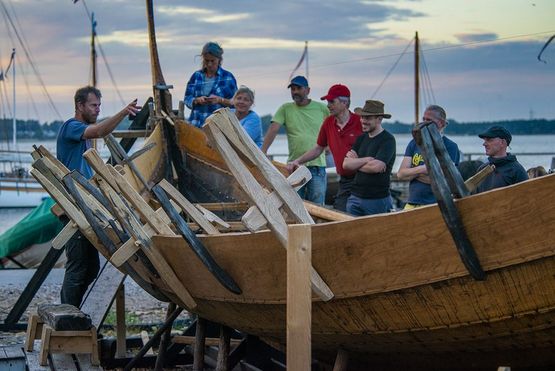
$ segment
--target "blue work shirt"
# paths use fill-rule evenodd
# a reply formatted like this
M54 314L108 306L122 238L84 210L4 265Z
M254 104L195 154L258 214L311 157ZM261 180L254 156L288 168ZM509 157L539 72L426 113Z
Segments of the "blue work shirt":
M78 170L85 178L90 179L93 174L92 170L89 165L85 160L83 156L84 152L90 148L91 148L91 141L82 138L85 131L88 125L74 118L72 118L63 123L63 124L60 128L57 138L57 158L70 170Z
M184 99L185 104L191 111L189 118L190 123L197 127L201 127L204 123L205 119L217 109L224 107L220 104L198 105L194 105L193 102L196 97L214 95L228 99L232 99L237 89L237 85L236 80L232 73L219 67L216 74L215 79L208 95L204 90L207 78L203 70L195 71L187 84Z

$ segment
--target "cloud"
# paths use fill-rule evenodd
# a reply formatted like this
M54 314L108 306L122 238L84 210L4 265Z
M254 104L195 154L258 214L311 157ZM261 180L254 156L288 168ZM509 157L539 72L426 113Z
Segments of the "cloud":
M498 36L496 33L462 33L460 34L456 34L454 35L459 42L464 43L468 43L497 40Z

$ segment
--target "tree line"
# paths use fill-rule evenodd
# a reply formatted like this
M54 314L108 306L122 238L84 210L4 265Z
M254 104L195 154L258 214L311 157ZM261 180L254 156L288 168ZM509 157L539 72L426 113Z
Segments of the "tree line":
M516 120L505 120L489 122L473 122L461 123L450 118L449 123L444 132L449 135L477 135L493 125L499 125L505 127L514 135L530 135L555 134L555 120L538 119L526 120L522 119ZM53 121L49 123L41 123L37 120L16 120L18 139L55 139L63 121ZM413 125L396 121L392 123L385 122L383 126L389 131L394 134L410 134ZM13 130L13 124L11 119L0 119L0 141L11 141ZM271 122L271 115L265 115L261 117L263 126L263 132L265 133ZM126 118L117 128L123 130L127 129L130 123ZM280 133L286 133L282 127Z

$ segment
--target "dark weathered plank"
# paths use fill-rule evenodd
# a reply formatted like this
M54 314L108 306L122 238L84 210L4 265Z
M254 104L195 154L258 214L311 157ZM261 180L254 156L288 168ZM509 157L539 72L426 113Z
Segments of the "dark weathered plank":
M43 322L51 326L55 331L82 331L89 330L92 325L91 318L76 307L69 304L42 304L38 306L37 311L40 318Z
M152 191L156 196L162 207L185 240L187 241L189 245L202 262L213 275L225 288L234 293L241 295L242 291L230 275L218 265L208 250L204 246L188 226L171 203L169 198L163 188L157 185L152 188Z
M431 180L432 190L436 198L444 220L451 234L460 256L463 263L471 275L478 280L484 280L486 275L481 266L475 251L467 235L459 213L453 200L446 180L442 173L440 164L434 153L432 141L428 130L420 130L415 133L417 135L417 143L422 143L421 147L424 154L424 158ZM418 138L418 133L420 133L420 138Z

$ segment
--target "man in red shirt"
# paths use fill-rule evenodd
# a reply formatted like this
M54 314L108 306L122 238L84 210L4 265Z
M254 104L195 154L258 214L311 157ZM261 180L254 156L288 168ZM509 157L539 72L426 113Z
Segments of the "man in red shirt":
M362 130L359 116L349 111L350 101L350 92L347 86L339 84L331 86L326 96L321 97L321 100L327 100L327 104L330 114L324 121L320 129L316 146L299 157L287 164L288 171L292 171L302 164L315 158L321 154L327 146L329 147L334 159L336 166L336 171L340 175L339 188L334 200L334 208L341 211L346 211L346 203L349 196L355 172L343 169L343 161L347 153L351 148L358 136L362 135Z

